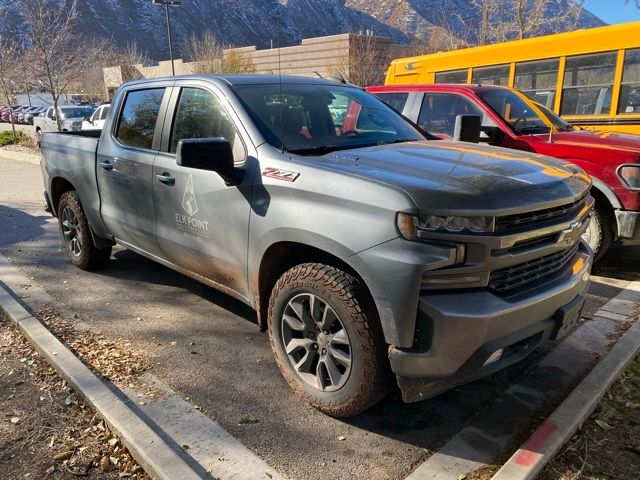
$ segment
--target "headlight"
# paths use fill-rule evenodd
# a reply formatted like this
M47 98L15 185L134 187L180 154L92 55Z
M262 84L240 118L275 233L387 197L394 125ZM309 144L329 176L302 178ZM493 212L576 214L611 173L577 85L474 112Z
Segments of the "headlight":
M631 189L640 189L640 165L621 165L618 169L618 175L626 186Z
M419 239L423 236L425 232L462 233L489 233L494 231L495 223L495 218L491 217L473 216L468 217L464 216L444 216L430 215L423 218L418 216L400 212L397 216L397 226L399 231L404 238L408 240L414 240Z

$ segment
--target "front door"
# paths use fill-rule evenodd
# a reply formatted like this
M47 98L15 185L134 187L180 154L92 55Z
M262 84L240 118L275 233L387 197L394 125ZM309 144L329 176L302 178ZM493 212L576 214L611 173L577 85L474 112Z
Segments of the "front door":
M212 92L198 87L182 87L175 102L175 112L172 129L164 128L168 135L164 152L159 153L154 166L153 194L155 203L158 241L163 257L172 263L202 276L243 295L248 297L246 277L252 167L253 163L248 159L246 147L228 112ZM187 138L209 138L222 137L231 142L237 166L246 170L240 185L228 186L222 178L215 172L178 166L176 162L176 151L179 140Z
M117 121L109 133L102 136L97 157L97 176L101 199L101 215L111 234L117 239L151 254L158 254L159 250L156 238L156 226L152 187L153 183L153 166L159 147L159 141L162 124L159 114L165 91L163 87L138 90L131 90L127 92Z

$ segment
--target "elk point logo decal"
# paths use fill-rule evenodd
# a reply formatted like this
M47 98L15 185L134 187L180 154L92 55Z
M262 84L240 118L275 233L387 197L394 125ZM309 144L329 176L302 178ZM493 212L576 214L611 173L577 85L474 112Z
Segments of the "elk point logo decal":
M182 207L186 214L182 213L176 213L175 217L177 228L187 238L194 240L200 241L209 237L210 235L208 228L208 221L195 216L199 209L196 196L192 175L190 174L187 181L184 192L182 202Z
M183 197L182 206L186 213L191 217L196 214L198 210L198 206L195 194L193 183L193 178L190 173L184 193Z

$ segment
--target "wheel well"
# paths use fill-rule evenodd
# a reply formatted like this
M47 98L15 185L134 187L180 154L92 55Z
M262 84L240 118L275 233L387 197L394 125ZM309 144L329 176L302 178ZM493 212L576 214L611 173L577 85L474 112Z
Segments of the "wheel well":
M600 206L604 211L607 218L607 222L610 229L614 236L614 238L617 237L617 232L615 216L613 207L611 203L605 194L594 186L591 190L591 196L594 198L596 206Z
M295 266L304 263L316 262L335 267L359 279L366 288L373 306L375 308L370 292L364 281L354 269L341 259L325 251L308 245L294 242L279 242L269 247L262 257L258 277L258 297L257 306L259 327L263 331L267 331L267 318L270 294L277 281L286 271Z
M57 217L57 212L60 199L63 193L70 191L74 191L75 189L71 183L65 179L60 177L56 177L51 183L51 200L53 212Z

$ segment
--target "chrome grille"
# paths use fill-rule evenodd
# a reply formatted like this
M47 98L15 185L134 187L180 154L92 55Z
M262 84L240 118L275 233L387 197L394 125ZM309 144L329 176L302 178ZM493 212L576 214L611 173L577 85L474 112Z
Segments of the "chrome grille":
M575 255L578 250L580 242L578 242L570 248L524 263L496 270L491 273L489 281L489 287L497 292L504 293L508 292L529 283L535 282L543 278L551 275L563 269Z
M523 227L529 227L547 221L552 220L579 212L584 206L589 195L585 195L571 203L557 207L501 217L496 218L496 231L498 232L515 229Z

